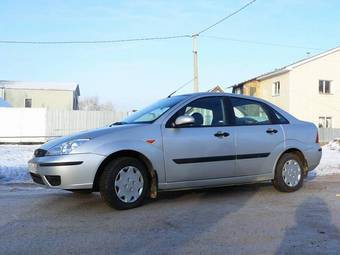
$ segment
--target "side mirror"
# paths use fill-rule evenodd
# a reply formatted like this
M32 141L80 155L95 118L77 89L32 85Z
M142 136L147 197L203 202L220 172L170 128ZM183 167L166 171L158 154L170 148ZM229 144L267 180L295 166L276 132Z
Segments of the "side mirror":
M194 117L187 115L184 115L177 117L174 124L175 124L175 127L179 126L183 126L193 124L195 123L195 121Z

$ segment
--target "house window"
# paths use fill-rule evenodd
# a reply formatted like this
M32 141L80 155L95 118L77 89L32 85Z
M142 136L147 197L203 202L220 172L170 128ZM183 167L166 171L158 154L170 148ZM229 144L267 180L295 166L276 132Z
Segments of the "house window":
M25 108L31 108L32 106L32 99L25 99Z
M242 87L235 87L234 90L234 92L232 93L237 94L243 94L243 91Z
M272 89L272 96L279 96L280 94L280 83L281 82L278 81L274 82L272 86L273 86Z
M250 87L250 96L255 96L256 92L256 88L254 87Z
M324 117L319 117L319 128L332 128L332 117L326 117L322 116Z
M327 80L319 80L319 93L322 94L331 94L331 81Z

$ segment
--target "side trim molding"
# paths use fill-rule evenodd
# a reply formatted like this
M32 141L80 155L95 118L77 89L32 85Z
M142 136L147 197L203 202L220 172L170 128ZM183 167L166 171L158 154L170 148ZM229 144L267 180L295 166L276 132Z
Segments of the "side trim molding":
M62 162L46 163L40 163L39 166L44 167L62 166L66 166L79 165L83 163L83 161L75 161L73 162Z
M211 162L221 161L238 160L244 159L263 158L267 157L271 154L269 153L258 153L254 154L250 154L234 155L219 156L209 157L189 158L177 159L173 159L173 161L177 164L190 164L194 163Z
M269 156L271 154L269 153L257 153L255 154L249 154L237 155L237 158L235 159L245 159L260 158L264 158Z

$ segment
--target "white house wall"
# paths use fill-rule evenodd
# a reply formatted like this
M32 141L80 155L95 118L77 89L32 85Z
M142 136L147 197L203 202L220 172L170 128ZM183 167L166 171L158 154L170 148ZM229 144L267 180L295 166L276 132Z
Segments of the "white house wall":
M300 119L310 121L318 125L319 117L325 116L326 117L332 117L332 125L336 128L340 128L340 52L338 51L299 66L290 71L290 84L289 97L290 107L289 111L294 115ZM319 80L331 80L331 94L319 94Z

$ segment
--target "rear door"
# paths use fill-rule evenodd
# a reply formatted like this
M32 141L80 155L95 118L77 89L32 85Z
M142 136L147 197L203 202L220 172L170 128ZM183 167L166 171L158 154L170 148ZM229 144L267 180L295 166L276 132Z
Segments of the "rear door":
M231 113L234 118L233 123L236 128L236 152L237 156L236 165L236 176L247 176L267 174L271 173L276 162L277 156L284 150L284 134L276 115L269 106L259 101L236 97L229 97L231 110Z
M233 176L235 171L235 128L228 126L228 116L226 116L224 104L225 98L221 96L210 96L197 99L189 103L172 116L162 130L166 176L167 182L175 182L192 181L214 179L229 177ZM193 116L195 120L195 124L183 127L175 127L173 124L176 118L182 115L189 115Z

